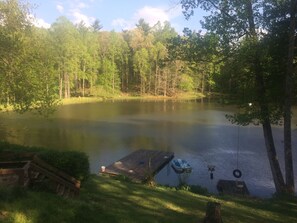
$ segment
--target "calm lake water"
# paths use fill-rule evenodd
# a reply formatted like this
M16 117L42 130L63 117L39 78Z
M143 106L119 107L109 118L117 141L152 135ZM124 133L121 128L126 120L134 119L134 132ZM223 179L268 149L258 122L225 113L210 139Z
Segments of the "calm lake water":
M113 102L93 103L62 106L50 119L44 119L30 114L20 115L13 113L0 113L0 132L1 138L12 143L34 146L39 146L63 150L72 150L83 151L89 155L92 173L98 173L100 166L110 164L138 149L147 149L173 151L176 158L184 158L193 166L193 171L188 180L188 184L197 184L207 188L212 192L216 192L216 184L219 179L225 179L234 180L232 173L237 167L237 154L238 156L238 167L242 172L242 178L246 183L251 194L256 196L269 197L274 191L274 187L264 144L262 128L258 126L236 127L226 120L225 114L231 114L235 111L234 107L196 101L156 101L128 101L120 102ZM155 178L158 183L175 186L179 183L179 177L168 165ZM275 142L278 149L280 160L283 166L283 156L282 152L283 144L282 128L274 127ZM297 177L296 153L297 133L296 118L294 115L293 124L293 141L295 165L295 180ZM215 165L214 180L210 179L207 165Z

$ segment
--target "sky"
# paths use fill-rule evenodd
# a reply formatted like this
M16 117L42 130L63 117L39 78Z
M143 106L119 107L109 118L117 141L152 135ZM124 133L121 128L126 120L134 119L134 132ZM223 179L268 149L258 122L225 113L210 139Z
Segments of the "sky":
M118 31L134 28L139 19L142 18L152 26L158 22L169 21L176 31L181 33L185 26L186 27L197 31L201 30L200 21L206 13L201 10L196 10L195 15L188 20L187 21L182 13L182 9L177 0L98 0L28 0L33 7L32 13L35 18L35 24L40 27L50 28L50 24L54 23L57 18L61 16L65 16L75 24L82 21L87 25L91 25L98 18L105 31L109 31L113 30Z

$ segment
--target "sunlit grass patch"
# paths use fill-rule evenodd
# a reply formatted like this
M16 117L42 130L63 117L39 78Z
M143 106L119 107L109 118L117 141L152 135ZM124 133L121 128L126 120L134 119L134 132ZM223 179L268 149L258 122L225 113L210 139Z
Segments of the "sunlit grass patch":
M28 219L30 218L28 217L23 213L19 212L17 212L12 215L13 221L13 222L18 223L32 223L32 220Z
M103 101L103 99L99 97L71 97L73 98L69 98L63 99L61 101L61 105L80 104L85 103L90 103L99 102Z

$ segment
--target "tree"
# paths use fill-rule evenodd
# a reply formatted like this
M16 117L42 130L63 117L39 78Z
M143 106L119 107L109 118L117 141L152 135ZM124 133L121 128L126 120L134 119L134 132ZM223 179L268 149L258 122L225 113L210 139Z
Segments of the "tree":
M164 44L169 40L177 36L177 33L173 27L171 26L170 22L166 21L165 21L162 26L161 22L159 22L152 28L153 34L155 38L155 42L160 42Z
M150 49L150 53L152 61L154 64L154 74L155 72L154 79L154 94L157 95L158 95L161 85L160 87L161 80L160 82L160 75L161 71L160 66L161 65L163 60L167 57L167 51L166 46L164 46L161 42L157 42L157 43L153 45L154 46Z
M43 114L48 114L54 111L54 109L57 103L58 95L58 82L56 76L56 72L54 68L54 64L56 63L56 59L54 56L54 50L51 44L50 36L47 30L32 27L32 32L30 36L30 47L27 48L28 54L26 61L23 65L26 66L27 72L35 77L31 79L31 83L35 86L44 86L39 88L34 87L30 90L33 90L35 94L37 94L41 100L36 101L39 107L38 111Z
M100 23L100 20L96 19L92 25L91 28L92 26L92 31L95 32L95 33L100 31L103 27Z
M171 94L175 94L176 88L178 84L178 69L176 65L173 61L168 62L168 49L167 45L170 40L171 39L177 36L176 32L169 22L164 22L163 25L159 21L152 29L152 33L154 37L153 40L153 45L150 50L151 62L153 64L152 69L153 69L152 73L155 73L154 77L151 81L154 88L154 94L157 95L163 93L163 95L167 95L167 87L170 83L166 83L171 80ZM170 72L172 78L167 78L168 72L164 69L171 67L172 72Z
M102 61L101 66L101 70L102 74L100 75L98 80L99 80L100 85L104 87L107 90L113 93L114 95L115 91L115 90L119 90L120 82L119 76L117 75L118 73L118 71L115 63L111 62L113 61L106 58L105 57Z
M86 92L86 87L89 86L89 94L91 93L93 85L97 77L99 66L99 43L97 40L98 36L96 32L91 32L91 29L86 26L82 21L77 27L79 34L79 38L76 42L80 43L79 50L79 67L80 67L76 84L80 91L83 97L85 96Z
M59 17L54 24L53 23L50 30L52 37L52 43L55 48L56 57L58 61L56 66L59 77L59 91L60 99L63 99L63 89L64 91L64 98L71 98L71 94L72 80L74 79L75 73L77 73L79 69L79 46L81 43L78 44L79 38L79 34L75 26L65 17Z
M284 113L284 137L285 161L286 179L287 189L289 193L294 194L295 190L294 180L293 161L292 149L291 128L292 98L293 94L292 92L293 88L292 86L294 70L293 64L294 58L295 38L296 22L297 4L297 0L290 0L290 22L288 35L289 41L288 45L288 49L287 66L285 80L285 90Z
M183 36L180 35L170 39L168 43L168 47L170 58L174 60L177 58L185 62L187 67L183 69L194 79L196 84L195 89L198 89L204 95L206 89L208 88L209 92L212 90L215 76L217 74L216 70L220 68L221 58L218 52L218 38L216 35L209 33L203 35L199 32L194 32L185 27Z
M109 80L112 82L110 83L105 82L104 83L108 85L102 86L108 88L113 94L119 90L121 85L121 79L125 76L127 76L127 72L126 68L127 64L127 55L128 47L121 34L111 31L113 32L101 32L99 36L99 47L101 66L99 78ZM112 75L108 78L102 76L106 75ZM106 63L108 59L111 63ZM110 66L106 66L106 64L111 64ZM107 72L105 68L109 67ZM100 82L101 85L103 82ZM120 76L120 72L121 74L122 76Z
M150 64L150 52L153 46L153 42L154 36L150 31L151 29L147 23L146 24L142 18L137 26L137 28L130 31L126 34L126 38L128 42L130 49L130 57L131 57L130 61L131 65L130 70L131 74L130 83L133 89L140 90L140 94L147 93L147 85L149 85L151 80L150 69L151 69ZM140 66L144 68L144 60L147 68L144 73L143 70ZM140 54L144 54L145 58L140 58Z
M52 87L52 72L49 60L41 61L41 59L44 55L43 50L46 46L46 41L40 40L39 37L43 35L33 28L29 16L29 9L27 5L23 4L16 0L0 1L0 73L0 104L12 105L15 110L19 112L24 112L29 110L36 109L44 114L49 113L54 106L56 101L55 94L50 88ZM46 66L50 69L48 71L44 70ZM36 46L36 48L32 48L32 46Z
M142 48L135 53L134 58L134 65L135 73L136 71L139 75L140 79L140 94L142 95L146 93L146 88L147 80L150 70L149 55L148 51L144 48Z
M136 23L136 27L141 30L142 30L145 36L146 36L150 33L151 29L150 25L148 24L150 23L146 23L144 19L142 18L140 19L139 20L137 25Z
M180 0L187 19L193 14L195 8L200 7L213 13L209 16L207 16L202 24L209 31L217 34L220 38L220 47L223 49L224 55L227 59L234 58L244 66L243 75L240 75L242 82L237 81L240 85L239 90L244 91L249 90L248 93L253 103L252 108L249 108L246 102L244 106L246 113L242 114L236 114L232 117L230 117L232 121L238 124L247 124L251 122L256 122L262 124L266 148L277 193L282 193L287 192L294 193L294 187L292 179L293 168L291 164L292 160L290 144L290 137L285 137L286 153L285 160L288 177L285 183L280 167L274 143L271 124L279 121L283 113L280 104L272 96L274 92L274 87L278 88L283 82L277 83L275 78L271 72L269 58L267 54L266 40L268 35L262 32L263 28L267 33L274 24L285 21L289 13L287 10L288 1L262 1L240 0L236 1L214 0ZM285 101L287 102L286 111L290 111L291 98ZM268 14L270 8L274 10L273 14ZM295 13L292 9L291 18L294 18ZM296 6L295 1L291 4L291 8ZM286 134L290 135L291 131L287 129ZM272 16L270 20L266 19L268 15ZM288 69L292 63L288 61ZM234 55L241 56L237 59ZM294 24L291 29L295 29ZM282 89L281 94L285 91Z

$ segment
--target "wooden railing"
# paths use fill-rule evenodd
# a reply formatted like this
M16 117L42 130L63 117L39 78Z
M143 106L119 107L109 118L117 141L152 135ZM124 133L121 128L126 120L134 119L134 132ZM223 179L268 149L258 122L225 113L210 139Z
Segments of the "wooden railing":
M60 170L52 166L41 159L39 157L35 156L32 161L29 170L29 175L32 184L40 182L44 180L44 179L48 179L55 188L54 188L56 193L63 196L74 196L79 194L80 188L80 181L79 181Z

